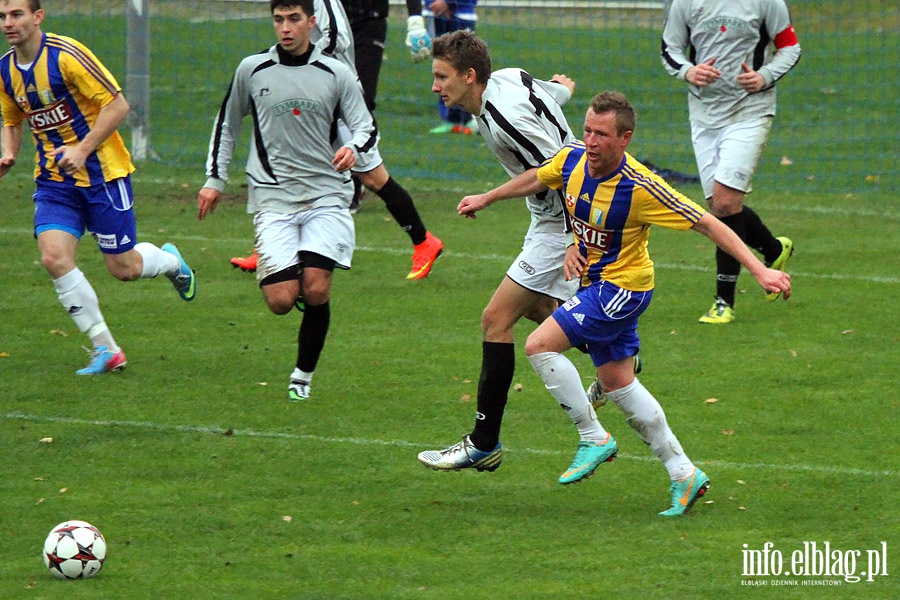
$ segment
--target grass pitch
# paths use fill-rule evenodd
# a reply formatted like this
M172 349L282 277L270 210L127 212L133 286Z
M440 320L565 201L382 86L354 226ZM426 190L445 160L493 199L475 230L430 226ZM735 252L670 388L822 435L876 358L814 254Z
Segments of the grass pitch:
M236 158L227 200L208 221L197 223L195 201L212 117L238 58L271 43L268 23L166 24L167 13L158 18L153 62L168 75L154 80L154 139L164 161L139 165L135 180L139 233L148 242L175 241L199 277L197 301L182 303L166 279L122 284L105 274L98 251L87 241L78 261L98 292L105 315L130 364L122 374L91 378L73 375L87 360L82 336L59 305L31 237L29 148L0 187L5 209L0 215L0 476L0 595L3 599L238 598L358 599L731 598L752 594L796 598L896 598L900 546L897 376L900 204L892 190L891 128L879 125L896 111L895 83L865 79L883 57L855 51L861 38L830 36L817 48L814 28L799 29L808 57L788 80L758 189L748 200L777 235L792 236L798 251L789 264L796 292L791 301L769 304L747 273L742 277L734 324L709 328L696 323L715 295L713 247L695 233L654 230L650 243L658 274L655 300L641 321L643 383L659 398L688 455L711 475L712 490L685 519L664 520L655 514L669 504L666 472L611 405L598 414L620 443L621 454L585 482L564 488L556 482L578 444L574 428L528 365L521 346L534 325L519 324L517 372L504 423L504 463L496 473L436 473L417 464L418 451L451 445L471 429L481 358L480 313L520 246L529 218L520 201L497 203L472 222L454 214L458 199L506 179L478 138L422 139L435 114L426 71L406 64L400 25L394 26L377 109L388 167L412 193L427 225L444 240L447 249L426 281L409 282L410 242L372 195L357 218L357 250L352 271L336 273L331 328L308 404L286 403L287 379L294 363L299 315L269 315L252 276L231 269L228 258L247 253L252 239ZM605 86L634 95L642 117L632 150L664 167L691 170L683 90L660 72L657 33L604 31L561 57L550 51L516 48L523 35L488 21L484 28L500 66L523 65L538 77L566 70L581 85L569 118L577 131L588 97ZM786 562L812 542L860 559L855 572L866 570L867 551L887 548L887 575L852 583L839 576L746 576L746 550L761 551L769 541ZM77 518L97 524L109 542L109 560L95 579L75 582L55 581L39 557L44 537L57 522ZM100 28L118 19L80 18L47 28L81 37L124 82L121 39ZM587 383L591 370L587 357L572 355ZM888 57L896 48L896 30L884 35ZM825 65L841 73L840 86L828 82ZM835 120L841 110L859 123ZM874 147L878 159L858 158ZM699 188L682 189L699 200Z
M712 492L685 518L664 520L655 514L668 505L666 473L611 405L599 415L621 444L621 457L578 486L556 484L578 442L573 428L526 362L520 346L532 326L520 324L516 384L504 422L505 463L496 473L436 473L417 464L416 452L448 445L471 428L480 362L480 312L520 244L528 218L519 201L497 204L471 222L453 214L458 198L480 186L416 193L425 221L448 245L429 279L408 282L409 244L379 202L368 200L357 219L358 248L352 271L336 273L332 326L308 404L285 402L300 315L268 315L252 277L232 269L226 259L249 249L250 223L236 194L205 223L195 221L196 175L146 166L137 181L139 229L144 240L175 241L199 276L198 300L183 304L166 280L119 283L104 274L97 250L85 243L78 257L130 362L125 373L93 378L73 376L88 358L79 348L85 341L59 306L30 237L30 180L21 172L3 184L11 199L0 223L2 310L0 450L6 458L0 483L5 560L0 565L0 587L5 598L422 598L468 598L490 591L497 598L683 597L742 596L749 581L780 582L787 577L744 577L743 551L771 542L787 556L812 541L845 551L888 548L889 576L827 589L828 598L893 598L898 496L896 370L898 261L891 249L897 234L897 207L828 209L825 197L760 198L755 204L777 231L792 235L799 249L789 266L797 288L791 301L769 304L745 273L733 325L707 328L696 323L713 294L712 247L696 233L655 231L650 241L658 269L657 296L641 323L646 386L660 399L687 452L712 477ZM85 518L105 532L111 552L102 572L93 580L63 583L50 577L39 559L43 537L58 521ZM825 233L839 216L844 225L839 246ZM824 590L806 586L792 591L798 597L821 598ZM584 356L573 356L586 380L591 370Z

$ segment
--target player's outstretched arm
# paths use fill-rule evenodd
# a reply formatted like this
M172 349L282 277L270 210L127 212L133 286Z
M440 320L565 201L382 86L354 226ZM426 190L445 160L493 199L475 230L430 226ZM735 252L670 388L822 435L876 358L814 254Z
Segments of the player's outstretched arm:
M532 168L488 192L477 195L464 197L459 204L457 209L459 214L468 218L475 218L475 213L497 201L528 196L547 189L537 178L537 168Z
M703 234L736 259L753 275L766 292L781 292L786 301L790 296L791 290L791 277L786 273L766 267L749 249L741 239L728 227L710 213L705 213L698 222L694 224L693 229Z

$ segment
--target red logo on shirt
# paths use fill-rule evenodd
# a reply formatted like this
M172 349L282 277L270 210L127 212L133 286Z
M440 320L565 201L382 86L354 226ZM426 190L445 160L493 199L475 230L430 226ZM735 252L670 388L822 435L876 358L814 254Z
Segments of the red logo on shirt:
M28 113L27 117L32 130L36 133L57 129L73 122L73 115L65 100L60 100L51 106Z
M726 29L725 25L722 25L720 29L723 33L727 31L727 27Z

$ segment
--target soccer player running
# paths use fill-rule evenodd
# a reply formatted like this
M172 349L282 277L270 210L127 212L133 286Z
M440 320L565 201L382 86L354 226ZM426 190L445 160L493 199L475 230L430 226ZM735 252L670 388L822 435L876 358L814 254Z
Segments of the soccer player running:
M784 0L674 0L668 10L662 38L662 62L668 73L690 84L688 101L694 152L704 192L710 211L764 258L766 264L782 270L795 249L788 237L774 237L756 212L744 204L744 196L752 190L751 183L776 113L776 82L797 64L802 53ZM711 309L698 320L702 323L725 324L734 320L735 291L741 267L738 261L722 249L716 248L717 294ZM779 293L769 293L765 296L770 302L778 299Z
M309 398L311 382L330 324L330 295L334 268L349 269L355 245L355 228L349 207L354 191L348 170L374 149L376 130L355 74L339 61L315 51L309 39L316 25L313 0L270 0L277 43L267 51L247 57L238 66L214 123L207 163L207 182L198 195L198 216L200 221L215 210L227 180L227 173L243 118L252 113L254 127L247 164L248 200L247 211L254 215L255 245L259 253L257 279L270 311L285 316L301 301L305 307L299 331L296 367L289 378L288 399L294 401ZM353 137L335 151L333 134L340 117L347 125Z
M654 286L654 268L648 252L649 230L654 224L677 230L692 229L703 234L732 255L751 272L766 292L791 295L790 276L762 264L733 231L625 152L637 121L634 109L622 94L608 91L593 97L584 121L584 142L572 142L543 164L482 195L464 199L460 212L471 213L499 200L554 190L562 191L574 231L574 242L567 249L564 266L566 277L581 278L582 289L560 307L527 338L525 350L531 364L555 399L577 420L581 441L568 472L587 477L601 464L615 457L619 449L614 439L599 422L575 367L562 353L574 346L586 343L606 397L620 407L630 425L665 465L671 480L671 507L659 514L673 516L684 514L709 487L709 477L691 462L669 426L659 401L634 377L633 358L639 348L638 319L650 303Z
M25 120L30 124L36 147L34 230L43 266L52 279L59 300L79 329L88 335L94 348L88 365L76 374L95 375L126 368L126 357L113 336L103 316L95 290L75 262L76 249L86 229L95 237L109 273L123 282L166 274L184 300L194 300L196 289L195 277L174 245L167 243L160 248L144 241L138 244L130 175L135 169L117 129L130 109L114 77L86 46L71 38L41 31L45 14L38 0L0 0L0 25L11 48L0 59L0 108L3 124L0 157L0 179L14 166L22 145Z
M384 201L389 213L409 236L413 244L413 265L406 279L422 279L428 276L437 258L443 251L443 242L426 229L409 192L390 175L379 152L376 139L374 148L359 156L352 170L354 180L377 195ZM368 70L373 67L368 58L355 56L355 46L368 54L372 53L372 42L361 39L354 40L354 31L341 2L337 0L315 0L316 26L312 32L311 41L321 52L342 62L357 76L364 77L362 85L371 88L377 81L377 72L373 75L370 71L363 75L357 72L357 64ZM351 2L344 0L345 5L356 4L353 15L359 12L383 10L386 16L388 2ZM251 271L256 269L256 253L248 258L235 257L230 262L236 266ZM416 34L417 47L420 40L424 46L430 45L430 39L425 43L423 36L428 37L424 29L415 28L410 31ZM340 143L348 141L351 135L343 123L339 123ZM356 213L362 190L357 185L351 211ZM374 110L375 98L364 91L368 107ZM412 44L411 33L407 39Z
M572 296L578 289L577 281L566 281L562 266L570 236L562 196L557 192L544 190L527 195L526 204L532 216L521 254L515 259L482 314L482 365L477 396L477 412L473 431L448 448L423 452L418 455L419 462L436 470L458 470L464 468L493 471L501 464L502 452L499 440L502 419L515 369L514 326L523 317L540 324L559 304ZM447 106L458 106L475 115L485 143L511 178L537 166L575 138L561 108L571 97L576 84L565 75L554 75L550 82L536 79L524 70L510 67L491 73L491 59L487 44L471 31L463 30L442 35L433 41L433 89ZM475 217L470 198L464 198L459 207L460 214Z

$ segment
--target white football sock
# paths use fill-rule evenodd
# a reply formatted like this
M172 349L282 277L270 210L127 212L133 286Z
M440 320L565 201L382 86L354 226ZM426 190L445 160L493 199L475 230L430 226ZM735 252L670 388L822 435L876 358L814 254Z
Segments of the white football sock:
M99 307L99 300L93 288L78 267L63 276L52 281L57 293L59 301L81 331L87 333L95 347L106 346L108 350L116 353L119 349L108 328Z
M295 367L292 373L291 378L292 380L303 381L310 383L314 373L312 372L306 372L299 369Z
M535 372L540 376L548 390L567 413L575 424L582 440L606 444L610 435L601 425L591 404L588 400L578 372L574 365L562 354L554 352L543 352L528 357Z
M670 477L673 481L687 477L693 472L694 466L683 450L678 440L668 425L663 409L656 399L636 378L630 385L611 392L607 392L607 396L622 410L629 424L665 465Z
M142 242L135 245L134 249L140 254L143 260L143 266L141 278L154 278L161 274L172 275L176 275L180 267L180 263L174 255L164 251L152 244L146 242Z

